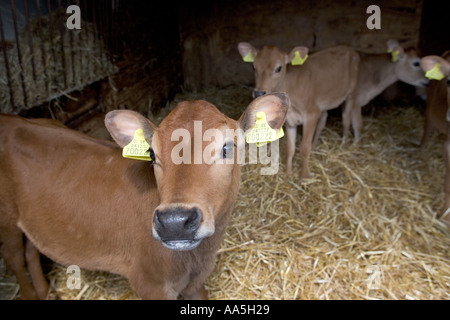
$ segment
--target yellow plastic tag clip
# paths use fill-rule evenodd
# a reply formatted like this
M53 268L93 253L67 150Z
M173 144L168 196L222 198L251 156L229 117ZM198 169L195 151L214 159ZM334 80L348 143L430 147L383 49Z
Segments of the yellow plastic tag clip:
M150 146L145 138L143 129L139 128L135 132L133 140L127 145L123 148L122 155L125 158L127 158L148 161L155 161L151 158L150 151Z
M443 73L441 72L439 63L436 63L432 69L428 70L425 74L426 77L430 79L437 80L441 80L445 77Z
M398 60L398 56L400 52L401 51L397 50L393 51L392 49L388 49L387 52L390 53L391 53L392 57L392 62L397 62Z
M304 64L304 63L308 57L308 54L303 58L300 57L299 51L295 51L295 55L293 60L291 62L292 65L300 65Z
M253 51L249 50L246 56L243 57L243 61L246 62L254 62L254 55L253 57L252 52Z
M246 136L246 143L256 143L258 147L260 147L270 142L274 141L283 137L284 136L284 132L282 128L278 130L272 129L267 122L265 112L258 112L256 115L256 120L255 125Z

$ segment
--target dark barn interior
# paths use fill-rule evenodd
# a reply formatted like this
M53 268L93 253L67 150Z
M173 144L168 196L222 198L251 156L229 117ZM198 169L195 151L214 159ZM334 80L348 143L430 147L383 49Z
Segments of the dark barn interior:
M287 51L296 46L307 46L311 52L344 43L365 53L385 53L387 39L395 38L405 47L417 47L421 55L442 55L450 46L448 11L440 9L441 2L426 0L400 1L310 0L151 1L123 0L0 0L0 112L19 115L29 118L55 118L69 127L100 139L111 139L104 125L105 113L118 109L134 110L152 119L161 119L179 100L199 98L210 100L231 117L237 118L249 102L254 84L254 72L250 63L243 63L236 45L243 40L258 47L271 43ZM436 159L426 164L416 155L416 144L420 136L425 103L410 85L398 83L372 102L377 108L365 108L367 134L363 137L378 139L376 143L350 147L355 156L345 164L341 161L348 153L341 148L341 110L331 112L324 138L334 142L326 145L336 157L331 156L328 149L319 149L315 155L318 163L312 165L317 175L307 183L274 176L272 181L255 179L245 170L241 190L248 198L239 198L236 208L243 211L256 212L248 222L239 213L227 233L229 239L221 250L215 272L206 286L214 299L449 299L449 230L440 225L436 228L436 216L442 205L443 162L442 157L442 136L428 151ZM65 270L62 266L51 267L52 287L64 299L136 299L123 280L100 273L86 274L84 292L64 292ZM81 29L68 30L66 23L71 14L65 12L68 5L77 5L81 11ZM368 29L366 22L370 15L366 10L373 3L381 9L381 29ZM413 204L396 196L395 192L404 193L414 183L420 184ZM378 163L400 165L399 171L412 170L404 180ZM15 284L13 277L0 262L0 284ZM17 299L18 288L11 285L13 291L0 288L0 299ZM335 220L315 220L314 212L337 213ZM369 154L375 172L359 175L368 166L361 154ZM255 202L254 196L268 189L267 204ZM424 281L420 284L407 286L406 274ZM386 138L370 131L379 125L380 133L392 130L392 137ZM368 283L382 274L380 288L371 289ZM421 211L410 221L403 218L414 207ZM389 123L392 114L413 119ZM269 236L264 236L262 222L270 224ZM328 165L340 166L340 172L328 171ZM369 222L360 222L358 215L371 217ZM333 255L342 248L349 249L340 257ZM306 210L304 220L299 222L297 214ZM271 240L271 236L280 240L280 250ZM281 210L289 213L283 220L277 213ZM406 286L396 286L387 281L393 279ZM358 205L371 203L367 212ZM400 148L384 149L394 144L398 141ZM257 283L255 287L246 287L246 281ZM391 158L385 161L378 160L387 153ZM330 206L323 204L327 198L334 203ZM282 230L290 231L292 226L292 235L284 235ZM354 267L352 256L362 267ZM369 149L379 142L384 147ZM416 229L418 223L425 225L423 230ZM388 194L376 196L383 188ZM303 199L292 205L292 198ZM326 186L330 189L319 189L317 185ZM253 223L255 230L247 229Z
M2 112L18 113L28 117L55 117L76 128L80 125L85 133L94 130L87 122L95 120L99 113L115 109L133 109L145 114L149 111L156 112L163 108L181 91L196 92L207 86L222 88L235 85L253 85L253 72L250 64L242 64L236 47L238 42L246 41L258 46L273 44L287 50L296 45L305 45L312 51L343 43L351 44L355 49L370 53L385 53L385 43L390 38L398 39L404 46L416 46L425 54L442 54L449 46L449 38L445 35L446 23L445 10L435 10L434 1L391 1L381 2L381 30L369 30L366 26L368 1L249 1L177 1L166 4L160 2L107 0L87 1L30 1L26 11L22 1L3 1L1 6L5 38L1 41L4 52L16 42L12 17L11 3L16 3L14 7L18 31L23 38L19 43L23 56L30 45L29 38L34 37L31 57L49 49L38 44L39 39L49 42L58 35L60 27L70 15L63 11L67 4L80 4L82 23L87 25L75 34L92 31L101 48L101 52L115 66L98 73L97 77L59 88L58 94L40 94L39 99L24 101L14 96L23 95L36 79L36 74L29 74L8 85L14 87L14 92L8 90L6 68L2 67L4 78L3 99L10 103L12 95L14 105L10 108L3 107ZM83 68L83 62L73 55L64 57L63 73L69 74ZM76 53L76 42L69 33L72 49Z

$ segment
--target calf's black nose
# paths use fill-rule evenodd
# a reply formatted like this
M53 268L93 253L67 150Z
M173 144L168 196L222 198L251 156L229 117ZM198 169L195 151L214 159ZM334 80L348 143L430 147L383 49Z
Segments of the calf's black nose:
M200 226L202 216L200 211L197 207L187 209L185 208L177 207L164 210L156 210L154 216L154 227L162 241L194 240L196 233Z

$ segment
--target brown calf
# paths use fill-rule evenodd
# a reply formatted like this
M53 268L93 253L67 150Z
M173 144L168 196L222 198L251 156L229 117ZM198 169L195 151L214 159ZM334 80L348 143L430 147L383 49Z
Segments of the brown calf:
M419 87L424 87L429 83L420 65L420 59L415 49L409 49L405 50L396 40L391 39L387 43L388 50L392 54L368 54L360 53L361 58L359 68L357 90L357 103L354 104L355 110L352 117L355 130L355 143L360 140L362 129L362 119L361 108L364 106L388 87L398 81L402 81L411 85Z
M49 289L39 263L39 251L55 261L65 265L76 265L82 268L107 271L125 276L136 293L143 299L175 299L181 294L187 299L207 298L203 283L213 268L216 252L222 241L238 190L241 169L236 159L237 149L244 147L244 132L255 124L257 112L264 111L271 127L277 129L283 125L290 101L285 94L274 94L255 99L247 108L238 121L228 118L206 101L181 102L157 127L142 115L131 111L113 111L107 114L105 121L107 127L117 144L91 138L50 121L28 120L14 116L0 115L0 234L1 252L7 264L14 272L20 285L22 298L46 298ZM150 153L155 161L151 162L123 158L120 149L131 142L137 129L142 129L146 140L151 146ZM188 163L175 164L172 160L175 155L197 149L203 151L208 147L209 165L200 158L200 163L190 162L196 154L188 155ZM195 135L213 129L225 134L215 136L208 144ZM27 280L25 262L28 267L34 286ZM177 130L188 133L181 142ZM180 144L190 147L182 151L175 147ZM27 240L23 247L23 232Z
M273 46L264 46L260 51L247 42L238 43L238 49L244 61L253 62L255 73L255 84L254 95L256 96L277 91L287 92L291 100L292 106L289 110L286 120L287 148L287 155L286 170L288 174L292 174L292 161L295 151L297 131L297 126L303 124L303 135L301 145L302 165L301 178L309 178L308 160L311 150L317 143L321 132L325 125L327 117L327 110L338 107L342 102L346 102L343 119L344 127L344 140L347 140L355 97L355 91L357 82L359 59L359 55L351 48L347 46L337 46L314 53L301 66L291 66L293 59L305 58L309 49L305 47L295 47L289 54Z
M440 81L434 80L431 81L427 90L427 106L425 112L424 130L420 145L421 149L425 147L431 135L435 130L442 134L447 135L447 126L446 115L448 106L447 101L447 87L446 78ZM450 51L448 51L441 57L433 56L429 56L422 60L422 65L425 71L432 69L435 64L439 63L443 68L441 68L445 73L445 65L450 62Z
M450 50L443 55L444 58L437 56L427 56L421 59L422 68L426 71L431 71L438 63L443 79L437 81L435 80L431 81L427 93L427 105L425 115L424 133L421 144L422 148L427 141L432 129L436 129L447 137L443 147L443 151L445 167L445 180L444 184L445 200L445 211L443 218L446 224L450 226L450 213L448 212L450 207Z

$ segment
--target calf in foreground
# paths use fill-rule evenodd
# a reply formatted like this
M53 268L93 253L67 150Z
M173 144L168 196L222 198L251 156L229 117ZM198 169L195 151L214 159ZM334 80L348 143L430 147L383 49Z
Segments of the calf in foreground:
M286 94L273 94L256 99L249 105L238 121L228 118L206 101L181 102L157 127L142 115L131 111L113 111L107 114L105 124L117 144L95 139L63 127L59 123L46 120L27 120L14 116L0 115L0 232L1 254L16 276L23 299L47 298L48 285L43 275L39 260L39 251L62 265L76 265L86 269L107 271L125 276L136 293L143 299L176 299L180 294L186 299L207 299L204 282L214 267L216 253L222 241L239 187L240 167L236 159L237 149L244 147L244 132L254 127L257 112L264 112L269 125L274 129L282 128L289 105L289 100ZM181 129L194 139L194 124L201 121L203 133L210 129L224 132L220 140L218 135L207 143L200 140L201 151L208 149L209 161L175 164L172 160L173 152L181 140L174 138L174 132ZM127 146L136 136L139 131L150 146L151 162L122 158L122 147ZM25 263L28 267L33 284L27 280ZM225 132L239 132L231 136ZM23 245L23 233L27 239Z
M440 132L447 136L443 146L443 151L445 170L445 180L444 184L445 202L444 208L445 212L442 218L446 224L450 227L450 154L450 60L450 53L448 50L442 57L436 56L427 56L422 58L421 63L422 67L429 78L434 80L430 82L427 93L427 104L425 114L424 134L422 139L421 148L425 144L432 129L435 128Z
M297 126L303 125L303 134L301 144L302 165L301 178L309 178L308 162L311 151L315 146L326 123L327 115L327 110L337 108L342 102L346 102L343 118L344 130L344 141L348 136L352 113L355 103L359 61L359 55L351 48L347 46L338 46L325 49L317 52L308 57L308 48L300 46L292 49L289 54L273 46L264 46L260 51L247 42L238 43L238 49L245 62L252 62L255 70L255 83L254 96L259 96L268 93L280 91L286 92L290 97L292 105L288 112L286 120L287 152L286 173L292 174L292 162L295 150L297 131Z

